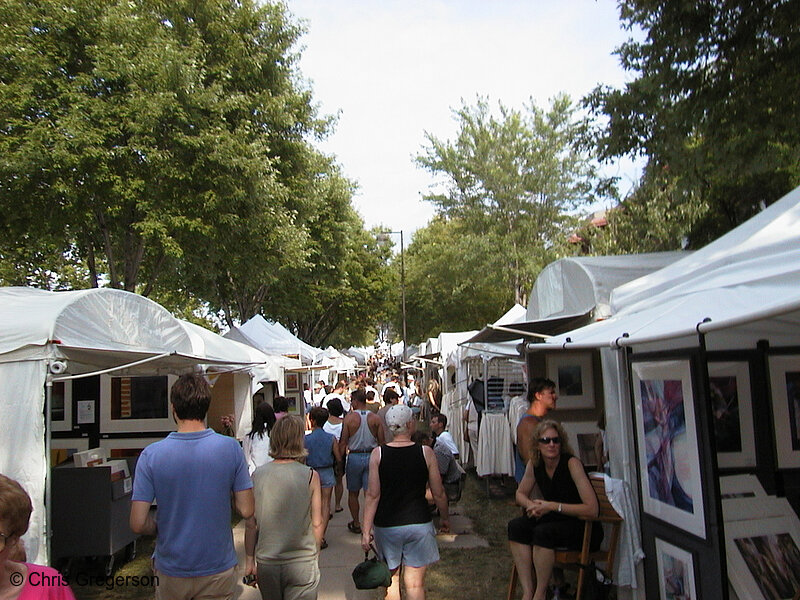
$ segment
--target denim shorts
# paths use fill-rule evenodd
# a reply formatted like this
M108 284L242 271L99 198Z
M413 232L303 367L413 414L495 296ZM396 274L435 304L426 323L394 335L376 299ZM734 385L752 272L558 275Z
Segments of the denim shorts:
M398 568L401 564L411 567L422 567L435 562L440 559L433 522L405 525L391 527L374 527L374 540L378 553L387 563L390 570Z
M350 452L347 457L346 467L345 471L346 475L346 486L349 491L358 491L362 489L366 490L368 487L369 463L371 452Z
M335 480L334 469L331 465L331 467L327 467L313 468L318 473L320 480L321 488L330 488L335 486Z

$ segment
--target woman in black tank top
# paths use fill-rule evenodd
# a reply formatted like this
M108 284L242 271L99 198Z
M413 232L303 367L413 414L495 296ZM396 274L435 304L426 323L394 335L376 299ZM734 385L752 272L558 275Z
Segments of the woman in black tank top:
M392 575L392 585L387 590L387 600L400 600L400 566L406 591L411 597L425 600L424 579L427 565L439 560L438 548L425 493L429 485L441 517L441 531L449 531L449 522L447 500L439 472L438 463L431 448L413 443L410 438L415 422L412 410L404 405L394 405L386 412L385 422L394 435L393 441L372 451L369 468L369 481L362 527L362 546L366 552L374 541L379 554L387 563Z
M583 540L584 522L579 519L596 517L599 509L597 498L580 460L574 456L562 426L554 420L545 420L536 427L532 455L516 493L516 501L525 511L525 515L509 522L508 527L509 543L523 593L522 600L545 600L546 594L553 568L555 548L579 549ZM602 529L596 522L592 537L592 546L596 549L602 540ZM530 496L537 482L544 498L532 500Z

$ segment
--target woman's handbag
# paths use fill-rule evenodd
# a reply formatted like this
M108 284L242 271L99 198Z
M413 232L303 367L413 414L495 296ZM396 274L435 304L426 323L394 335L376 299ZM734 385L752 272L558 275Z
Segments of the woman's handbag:
M389 587L391 584L391 573L386 563L378 558L375 548L371 546L370 548L374 554L373 558L369 558L369 551L365 552L365 560L357 565L352 572L352 578L357 589L374 589L378 587Z
M584 577L582 598L585 600L608 600L612 586L612 580L606 572L599 568L593 562L587 565L579 563L575 563L576 566L584 570Z

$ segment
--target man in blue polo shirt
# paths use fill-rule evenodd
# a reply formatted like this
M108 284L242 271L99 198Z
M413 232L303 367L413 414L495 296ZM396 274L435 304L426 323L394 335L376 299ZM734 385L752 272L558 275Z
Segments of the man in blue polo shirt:
M241 448L235 439L220 435L205 427L204 421L211 399L211 389L202 374L182 375L171 389L172 412L178 426L178 431L144 449L137 464L133 491L130 521L131 528L136 534L158 535L153 565L158 581L155 591L155 600L190 600L196 597L231 600L236 586L235 573L237 562L230 522L230 500L232 492L236 509L244 519L254 514L254 497L245 459ZM158 504L155 520L149 511L155 499Z

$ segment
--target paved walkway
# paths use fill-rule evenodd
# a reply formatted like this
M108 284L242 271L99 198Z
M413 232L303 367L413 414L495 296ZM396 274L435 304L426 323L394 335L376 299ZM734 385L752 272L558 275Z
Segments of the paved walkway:
M351 575L353 568L365 557L360 545L361 536L347 531L346 524L350 521L349 512L346 508L343 512L337 513L329 523L326 537L329 547L321 551L320 558L321 579L318 600L374 600L377 594L374 590L359 591L355 589ZM472 524L468 519L455 513L451 518L451 534L440 534L437 538L441 547L469 548L489 545L486 541L472 533ZM244 523L242 522L234 528L234 540L239 558L239 564L244 565ZM260 600L261 596L257 589L242 585L240 578L235 600Z

